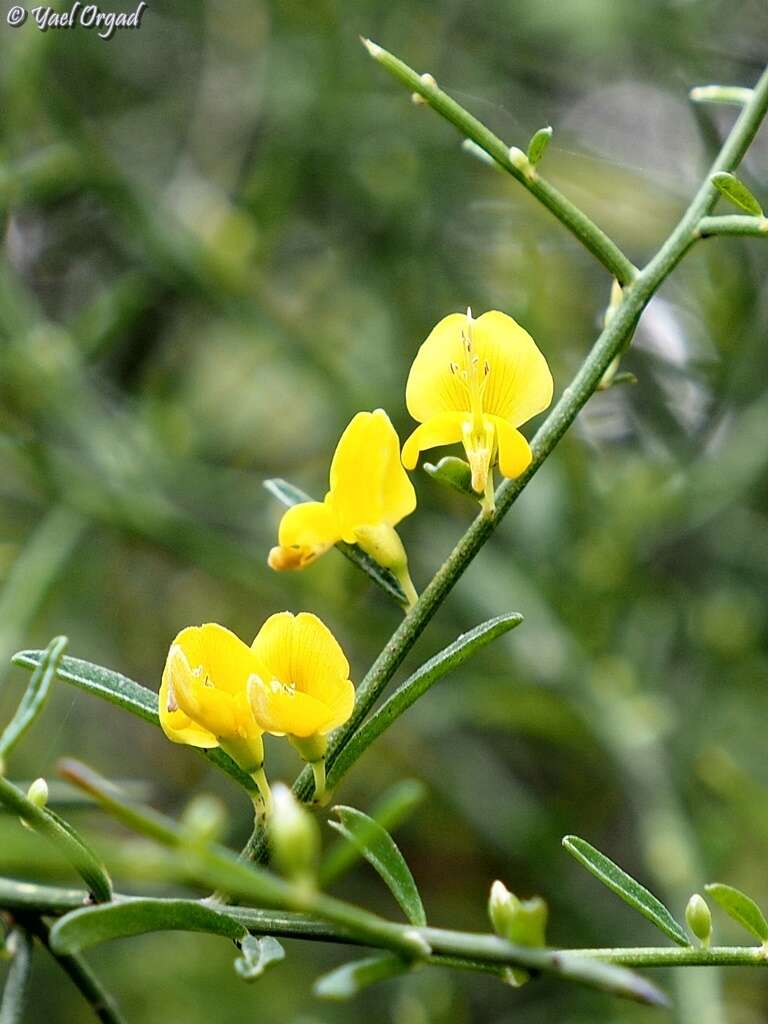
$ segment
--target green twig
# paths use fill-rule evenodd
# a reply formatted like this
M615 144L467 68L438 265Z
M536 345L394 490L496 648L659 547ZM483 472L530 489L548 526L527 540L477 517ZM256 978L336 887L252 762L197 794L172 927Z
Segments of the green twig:
M26 922L29 929L47 950L73 982L101 1024L125 1024L125 1020L111 996L103 987L101 983L85 960L79 954L59 954L52 949L50 942L50 928L42 919L38 918Z
M509 147L478 120L438 87L431 76L419 74L399 59L370 40L362 39L364 44L372 57L412 92L421 96L427 103L493 159L497 164L511 175L550 211L611 273L623 285L627 284L635 277L636 269L610 238L579 209L553 186L543 179L521 150Z
M0 1024L19 1024L23 1021L32 959L32 943L28 932L23 928L16 928L9 937L8 946L12 949L13 957L6 981L0 1006Z
M716 158L703 183L675 228L655 256L631 284L623 288L621 301L569 386L565 390L532 441L532 462L520 477L502 482L496 493L496 509L491 515L481 514L472 523L378 656L358 688L355 709L351 718L336 734L329 747L327 761L329 770L365 719L380 695L438 608L530 481L549 456L598 386L606 370L629 343L639 318L648 302L697 238L700 220L710 214L719 194L710 179L717 172L735 170L747 150L768 109L768 67L763 73ZM309 800L312 794L311 774L304 770L295 783L294 790L300 799ZM267 856L264 843L254 843L251 851L256 860ZM400 79L413 87L408 67L393 58L398 69L405 69Z
M704 217L699 221L698 230L699 237L704 238L719 235L754 236L768 238L768 218L745 215L723 215L719 216Z

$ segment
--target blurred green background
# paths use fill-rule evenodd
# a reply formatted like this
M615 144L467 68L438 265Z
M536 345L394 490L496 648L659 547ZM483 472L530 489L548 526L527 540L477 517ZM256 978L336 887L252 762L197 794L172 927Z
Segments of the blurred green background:
M768 11L763 0L504 0L150 2L140 29L102 42L91 32L0 28L0 195L3 241L0 292L0 721L10 716L28 675L7 665L11 653L67 633L71 654L112 667L156 689L169 642L182 625L215 619L249 639L272 611L315 610L341 638L358 681L400 618L396 608L335 552L302 574L276 576L264 564L281 513L261 482L278 474L321 496L334 443L356 410L386 407L402 437L411 427L402 399L409 361L433 324L451 310L501 308L523 323L546 354L562 390L597 334L611 284L602 268L518 185L462 153L453 129L409 99L363 52L357 34L370 36L437 80L513 145L549 122L556 130L543 172L607 230L637 264L648 260L675 222L735 112L691 108L687 89L710 81L752 85L765 57ZM522 895L543 894L551 904L550 942L565 945L651 944L662 938L560 850L563 833L584 835L665 897L679 916L690 892L717 878L767 900L766 644L768 363L768 248L758 240L712 239L695 247L648 309L624 365L639 382L597 395L446 603L404 666L411 669L462 631L499 611L522 611L526 623L440 684L355 767L338 796L364 810L402 777L423 782L427 799L398 833L435 925L485 930L485 897L496 876ZM243 1020L428 1022L673 1021L744 1024L763 1021L768 987L764 972L654 974L674 995L673 1011L648 1011L545 979L515 992L486 977L432 970L378 987L348 1006L321 1003L310 995L313 977L345 959L344 949L288 942L288 960L252 988L235 978L232 947L213 937L171 934L113 943L89 955L131 1021L234 1024ZM193 792L213 791L228 801L233 846L248 834L248 806L226 779L147 725L60 683L42 719L8 766L13 779L53 776L57 757L73 753L114 777L147 780L154 804L177 814ZM425 583L475 513L471 504L415 473L420 509L401 526L417 588ZM70 881L68 869L8 818L0 825L0 870L22 877ZM30 1021L69 1024L90 1018L70 983L38 955ZM391 915L397 912L374 874L359 866L336 890ZM742 175L765 198L768 130L753 145ZM74 817L107 850L124 835L94 814ZM290 779L298 764L275 744L269 751L270 776ZM747 938L716 913L721 941Z

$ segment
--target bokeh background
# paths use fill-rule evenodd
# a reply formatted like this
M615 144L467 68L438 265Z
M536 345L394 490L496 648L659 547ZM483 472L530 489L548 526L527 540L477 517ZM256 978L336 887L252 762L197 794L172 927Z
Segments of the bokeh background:
M156 689L169 641L182 625L215 619L247 637L276 609L318 611L344 642L358 680L398 621L399 611L335 552L301 575L273 575L264 562L280 513L261 481L279 475L321 496L333 445L354 411L385 406L402 436L411 428L402 397L410 359L433 324L451 310L500 308L524 323L546 354L562 390L597 334L611 285L603 269L514 182L465 155L451 126L419 107L366 56L357 34L369 35L436 79L513 145L550 123L555 132L543 172L612 234L637 264L646 261L675 223L735 111L691 107L688 88L711 81L752 85L766 56L768 10L762 0L482 0L151 2L140 29L102 42L91 32L0 28L0 198L3 240L0 280L0 715L9 717L28 677L9 656L65 632L71 654L118 669ZM342 801L369 810L400 779L416 779L424 799L397 833L436 925L485 930L485 900L493 878L550 901L552 944L586 946L666 941L561 851L563 833L585 836L665 897L679 916L690 893L712 879L732 882L768 903L765 730L768 428L767 247L758 240L712 239L695 247L648 309L623 365L638 381L595 396L411 653L405 671L481 620L501 611L522 611L526 623L442 682L368 753L343 784ZM486 977L431 970L375 988L350 1005L322 1004L310 994L313 977L345 959L345 950L289 942L286 962L251 988L236 979L226 941L171 933L106 945L89 956L132 1022L243 1022L420 1022L671 1021L747 1024L764 1020L768 984L762 971L656 973L674 996L673 1011L649 1011L544 979L515 992ZM214 792L228 803L233 846L248 834L248 809L239 792L192 751L172 746L154 728L62 684L8 770L16 780L54 774L57 757L73 753L114 777L142 781L155 805L178 814L192 793ZM471 504L417 472L418 512L401 526L417 586L424 584L473 516ZM66 866L7 817L0 826L0 869L19 877L71 881ZM30 1021L69 1024L90 1018L77 993L40 954ZM116 862L119 885L130 890L130 848L120 830L90 812L74 818ZM385 913L397 913L375 875L358 865L336 889ZM765 197L768 132L762 132L743 167L744 180ZM291 778L298 764L276 746L270 750L271 777ZM718 913L717 934L723 942L747 938Z

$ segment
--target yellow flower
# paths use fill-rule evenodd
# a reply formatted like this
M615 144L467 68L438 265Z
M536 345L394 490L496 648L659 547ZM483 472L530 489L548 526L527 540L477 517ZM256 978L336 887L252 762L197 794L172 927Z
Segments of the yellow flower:
M518 427L550 405L554 385L546 360L529 334L509 316L494 310L474 319L469 308L466 315L451 314L438 323L421 347L411 367L406 390L406 403L411 416L421 424L404 443L401 461L409 469L415 468L421 450L458 442L463 443L471 469L473 490L484 495L483 507L493 509L493 486L492 467L497 456L502 475L512 478L519 476L531 462L531 450Z
M325 775L324 762L328 733L348 720L354 707L355 691L349 676L349 664L340 646L328 628L314 614L303 612L295 616L287 611L270 617L264 624L253 642L252 649L259 663L259 671L249 679L248 694L255 719L261 729L274 735L287 735L304 759L312 763L316 781L316 798L320 799L324 793Z
M254 651L229 630L218 624L209 623L198 627L187 627L177 635L170 648L163 673L159 697L160 723L167 737L174 742L205 748L221 747L255 780L266 809L270 809L269 789L263 769L264 754L261 728L256 721L247 694L247 679L260 669Z
M393 526L416 509L416 497L413 487L401 464L398 437L385 411L379 408L373 412L360 412L352 419L339 440L330 468L330 488L323 502L306 502L291 507L284 514L279 527L279 545L270 551L268 563L274 570L303 569L339 541L357 544L398 578L411 605L417 596L408 574L406 553Z

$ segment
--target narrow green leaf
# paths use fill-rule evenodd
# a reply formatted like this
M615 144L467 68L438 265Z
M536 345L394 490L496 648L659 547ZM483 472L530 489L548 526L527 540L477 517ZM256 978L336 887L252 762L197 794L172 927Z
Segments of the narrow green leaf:
M471 487L471 470L467 462L459 457L447 456L440 459L438 464L424 463L422 468L431 478L440 483L476 500L478 499L478 495Z
M410 923L418 927L426 926L426 917L420 896L411 872L393 839L381 825L369 816L353 808L339 805L333 810L340 817L340 822L329 821L329 825L334 828L354 845L379 874L403 910Z
M627 998L646 1005L664 1007L669 1007L669 1001L663 992L645 978L631 970L613 965L559 951L548 954L553 958L556 972L561 977L616 996Z
M69 912L55 924L51 932L51 945L58 954L74 954L113 939L161 931L177 931L206 932L223 936L233 940L243 940L248 934L247 929L239 922L220 911L211 909L198 901L180 899L122 898L121 902L107 904L97 907L85 907Z
M350 962L317 979L313 987L314 994L321 998L338 1001L350 1000L364 989L378 982L406 973L412 969L412 965L396 955L385 954Z
M561 842L568 852L611 890L650 921L677 944L688 947L690 944L685 932L666 907L648 890L607 857L581 838L574 836L566 836Z
M111 900L112 890L111 881L105 867L100 860L71 825L47 808L40 808L30 802L20 790L7 780L0 776L0 801L20 817L33 829L46 838L57 847L83 879L96 901L105 902Z
M116 671L75 658L63 656L56 670L56 676L61 680L108 701L159 727L158 694ZM211 750L199 750L207 759L250 791L254 789L254 783L223 750L216 748ZM14 655L13 662L17 666L34 670L41 664L46 652L38 650L25 650Z
M377 562L357 545L339 541L335 546L339 551L365 573L382 589L400 604L407 604L407 599L399 583L391 573ZM288 507L301 503L313 501L313 498L283 479L273 478L264 481L264 487L283 504Z
M236 959L234 964L236 972L241 979L247 982L252 982L262 976L267 969L285 958L285 949L278 940L271 936L258 937L247 935L241 943L242 956Z
M30 727L43 708L59 663L68 642L67 638L61 636L52 640L44 652L40 661L35 669L14 715L0 736L0 763L9 754Z
M344 746L333 761L329 776L330 784L334 786L378 736L384 731L448 672L458 667L478 650L494 639L519 625L524 619L519 613L508 613L496 617L459 636L453 643L426 662L396 690L358 730Z
M768 922L757 904L746 894L734 887L720 883L713 883L705 886L706 892L712 896L728 915L763 943L768 943Z
M528 158L531 164L535 165L541 160L552 138L553 130L551 126L547 126L537 131L532 137L529 143L527 151Z
M386 830L391 831L407 820L426 797L426 788L419 780L407 779L394 785L375 802L371 809L371 817ZM319 876L320 887L324 889L348 871L362 855L357 847L345 840L338 840L328 851L320 867Z
M711 181L724 197L747 213L759 217L763 216L762 207L750 190L745 184L733 175L727 172L718 172L712 176Z

